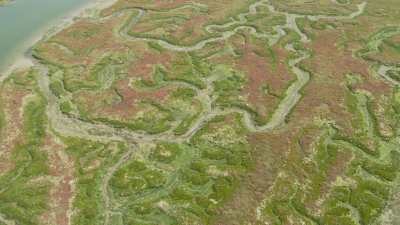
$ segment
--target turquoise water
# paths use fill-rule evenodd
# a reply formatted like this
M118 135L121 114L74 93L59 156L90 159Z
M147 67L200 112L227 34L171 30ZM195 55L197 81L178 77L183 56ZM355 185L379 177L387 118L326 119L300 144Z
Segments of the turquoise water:
M0 69L3 69L12 63L16 56L24 53L32 43L29 43L33 36L38 34L50 26L55 24L58 20L62 20L69 13L88 3L90 0L16 0L9 4L0 8Z

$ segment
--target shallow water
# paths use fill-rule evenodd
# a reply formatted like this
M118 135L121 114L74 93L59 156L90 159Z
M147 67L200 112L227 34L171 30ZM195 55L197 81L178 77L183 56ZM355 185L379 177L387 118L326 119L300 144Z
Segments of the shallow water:
M0 69L3 69L12 63L16 57L23 54L32 45L31 41L33 37L53 25L59 20L61 20L71 12L86 4L92 0L15 0L14 2L0 8Z

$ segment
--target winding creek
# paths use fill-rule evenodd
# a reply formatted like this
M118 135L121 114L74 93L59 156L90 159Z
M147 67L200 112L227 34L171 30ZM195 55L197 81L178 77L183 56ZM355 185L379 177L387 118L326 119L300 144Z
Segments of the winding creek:
M42 72L39 79L40 87L49 100L48 113L49 118L53 127L56 131L68 136L75 136L98 140L124 140L130 143L129 151L119 159L116 164L110 167L102 183L102 197L105 202L105 224L109 224L110 216L115 210L114 206L110 197L108 188L110 179L118 168L122 165L129 159L137 144L146 143L163 140L174 140L178 142L183 142L189 139L210 120L216 116L233 112L237 112L243 114L245 126L250 130L254 132L267 131L273 130L283 124L287 116L301 99L301 91L305 85L309 82L311 74L301 69L299 65L311 56L308 51L296 49L294 42L286 45L286 50L294 52L297 57L289 61L289 66L296 78L295 82L289 86L285 93L285 97L281 101L274 112L271 118L265 125L261 126L257 125L247 111L239 109L221 109L212 107L214 100L212 96L213 88L213 80L218 79L218 75L205 78L206 88L202 90L193 87L197 94L203 105L203 111L187 132L179 136L175 136L171 130L160 134L154 135L114 128L103 124L97 124L89 123L65 116L60 112L59 101L49 90L49 83L46 68L42 66ZM237 17L241 19L237 21L233 19L229 23L221 25L210 25L204 28L213 34L215 28L221 27L228 28L237 24L243 24L247 22L246 15L257 13L257 7L262 5L266 6L273 13L285 14L287 19L285 25L278 25L274 28L275 34L259 33L253 28L246 26L238 26L232 30L219 33L219 37L213 37L194 44L191 46L185 46L175 45L163 40L144 38L140 38L129 35L128 31L139 22L146 13L144 9L134 9L117 12L114 15L119 15L122 13L133 13L138 12L136 16L129 17L129 21L127 21L115 35L119 36L127 41L155 41L163 47L172 51L182 51L187 52L199 50L208 44L213 42L226 40L236 34L239 30L243 30L247 31L258 38L266 38L271 46L278 42L282 37L286 35L285 28L289 30L293 31L299 35L301 43L306 43L310 41L309 37L300 30L297 25L296 19L306 17L302 15L291 14L284 12L277 12L268 0L261 0L248 7L249 11ZM317 20L321 18L328 19L351 19L361 14L365 7L365 3L361 3L358 7L357 11L348 16L340 16L336 17L320 16L311 18ZM93 18L101 21L105 18Z
M162 140L186 141L210 120L218 115L237 112L243 115L245 127L254 132L270 131L284 124L285 119L301 99L301 91L309 82L311 74L301 69L300 64L312 55L306 50L296 49L296 42L285 45L286 50L294 53L297 56L289 61L289 66L296 79L289 87L267 123L261 126L255 123L252 117L247 111L236 108L228 109L212 108L214 100L212 96L214 79L219 79L214 76L205 78L206 88L202 90L192 87L203 104L203 111L187 132L178 136L174 135L173 129L163 133L154 135L122 129L118 129L104 124L90 123L64 115L60 110L58 98L50 91L49 86L48 70L46 66L37 62L33 62L41 73L38 77L40 89L48 101L47 113L50 123L55 131L66 136L71 136L99 141L118 140L130 143L129 151L121 157L116 164L109 169L102 184L102 196L105 201L106 215L106 224L108 223L113 204L107 191L110 178L123 163L130 158L137 144ZM115 13L115 17L124 13L137 13L135 17L130 17L126 24L115 34L126 41L155 41L164 48L172 51L189 52L199 50L211 43L225 40L233 36L240 31L246 31L258 38L266 39L271 47L287 34L285 30L289 30L298 34L300 43L306 43L310 41L309 37L299 29L296 19L301 18L312 20L326 19L339 20L353 19L363 13L366 3L359 4L357 10L349 15L333 16L318 15L314 16L300 15L277 11L269 0L261 0L249 6L248 12L237 15L238 20L232 18L230 22L220 25L210 25L204 28L209 32L218 36L206 39L189 46L175 45L164 40L131 36L128 31L139 22L146 13L145 9L127 9ZM3 65L11 62L9 57L25 40L46 25L48 21L54 21L61 14L77 8L91 0L38 0L34 1L24 0L18 0L17 2L4 8L0 8L0 26L10 28L16 23L8 23L4 18L17 20L17 14L31 14L27 10L31 11L32 7L41 8L46 11L35 20L35 15L30 15L23 19L18 16L18 23L24 23L17 26L14 31L9 34L5 34L7 29L2 29L0 47L0 61ZM274 26L274 33L262 33L249 26L244 25L247 21L247 15L257 14L260 6L266 7L270 12L286 16L286 24ZM228 28L235 27L230 30L222 32L217 32L218 28ZM24 30L18 38L13 37L18 34L18 29ZM381 73L385 74L389 69L382 68ZM101 22L104 18L96 18L92 18ZM23 22L26 20L33 20L29 23ZM183 85L178 83L175 85Z
M306 51L294 48L294 43L289 43L286 47L287 51L292 51L298 55L298 57L289 61L289 67L296 76L296 80L287 90L285 94L285 98L280 102L268 123L262 126L258 126L247 111L238 109L223 110L216 108L211 108L212 101L209 97L212 91L212 82L206 81L209 87L205 91L197 90L198 96L203 96L203 103L206 107L200 117L186 133L180 136L174 136L171 130L165 133L153 135L121 129L117 129L103 124L93 124L67 117L60 112L57 98L51 94L48 88L48 81L46 75L41 76L41 87L43 91L49 98L49 118L57 131L68 136L75 135L91 139L102 140L127 140L132 143L138 141L150 141L174 138L176 140L186 140L190 137L208 121L215 116L228 113L237 112L243 114L246 127L250 130L256 132L272 130L283 124L285 119L301 98L301 90L308 82L310 78L309 72L303 70L298 66L311 55ZM268 39L270 43L274 43L287 33L282 29L286 28L295 32L301 37L300 42L305 43L310 41L306 34L302 33L298 27L296 21L297 18L309 18L305 15L292 14L285 12L278 12L268 0L261 0L249 6L249 12L238 15L239 21L234 21L221 25L210 25L204 29L211 31L217 27L229 27L237 23L241 24L247 22L246 15L257 14L257 7L262 5L267 7L270 12L286 15L287 18L286 25L279 25L275 27L277 34L259 33L252 27L244 26L239 26L234 29L220 33L218 37L214 37L203 40L190 46L185 46L175 45L163 40L159 39L135 37L128 34L128 31L145 15L146 11L142 9L136 9L124 10L124 13L131 13L137 11L137 15L130 19L116 34L127 41L155 41L163 47L171 51L182 51L187 52L199 50L208 44L213 42L226 40L234 35L240 30L246 30L257 37ZM312 19L351 19L361 14L365 7L366 3L361 3L358 7L357 11L347 16L316 16ZM115 15L120 15L121 12L116 12Z
M38 65L42 72L39 83L42 91L48 98L49 102L48 112L50 120L55 130L68 136L76 136L99 140L129 140L131 143L139 140L144 141L152 141L156 139L169 139L171 137L184 140L191 136L206 122L216 115L234 112L238 112L244 115L245 126L252 131L266 131L271 130L281 125L287 116L299 101L301 97L300 91L308 82L310 78L309 72L302 70L299 66L304 60L310 57L309 52L302 50L298 50L294 47L294 43L290 43L284 48L297 54L297 58L290 60L289 67L296 76L296 81L291 84L285 93L285 98L281 100L268 123L262 126L258 126L253 120L248 112L238 109L224 110L211 108L212 100L208 97L211 93L212 87L207 88L208 93L201 93L201 90L196 90L199 96L203 96L203 102L206 107L198 120L193 125L191 129L180 137L173 137L172 131L155 135L151 135L140 132L136 132L113 128L106 125L89 123L76 119L67 117L60 112L58 99L50 92L47 74L47 70L44 65ZM286 35L285 29L292 30L300 36L300 42L305 43L310 41L307 35L298 28L296 18L306 18L311 20L328 19L351 19L361 14L364 10L366 3L364 2L358 5L358 9L349 15L335 16L328 16L322 15L312 16L293 14L285 12L278 12L268 0L261 0L249 6L249 11L238 15L239 20L231 19L233 21L220 25L210 25L204 28L212 33L218 33L217 37L208 38L201 41L190 46L185 46L175 45L161 39L141 38L129 35L128 31L145 15L146 11L142 9L135 9L123 10L128 13L138 11L137 15L121 27L120 31L116 34L127 41L155 41L163 47L171 51L182 51L187 52L199 50L208 44L214 42L226 40L236 34L239 30L244 30L257 37L267 39L271 45L275 44L280 38ZM257 32L253 27L242 25L230 30L219 33L213 30L217 28L228 28L237 24L245 24L247 20L246 16L253 14L257 14L259 6L266 6L270 12L285 15L287 19L285 25L275 25L273 34ZM48 10L58 12L57 9L66 11L82 5L83 1L75 0L64 1L58 0L48 6ZM22 6L27 0L21 0L18 4L6 6L18 11L28 10ZM64 3L52 10L52 4L57 5L58 1ZM43 21L52 17L55 13L50 13ZM44 24L37 23L36 29ZM123 12L116 12L115 15L119 15ZM101 20L105 18L92 18ZM206 81L210 87L211 82ZM46 2L51 0L39 0ZM36 28L30 28L27 32ZM1 20L1 10L0 12L0 22ZM195 3L192 7L196 7Z

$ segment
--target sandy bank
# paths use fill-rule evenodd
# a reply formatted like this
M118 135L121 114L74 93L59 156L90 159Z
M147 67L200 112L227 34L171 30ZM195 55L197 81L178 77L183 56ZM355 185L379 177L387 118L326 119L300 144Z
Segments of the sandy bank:
M20 45L10 57L12 58L12 63L0 69L0 84L15 70L21 68L21 69L30 67L34 64L31 59L30 50L34 45L41 41L46 40L71 25L77 20L81 18L89 17L93 15L100 10L108 7L115 3L118 0L89 0L87 3L67 13L63 16L52 21L51 21L45 26L36 32L26 41Z

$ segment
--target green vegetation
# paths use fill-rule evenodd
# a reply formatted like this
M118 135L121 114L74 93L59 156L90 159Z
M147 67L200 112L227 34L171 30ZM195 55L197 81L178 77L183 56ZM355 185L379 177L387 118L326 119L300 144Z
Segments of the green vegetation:
M136 155L134 159L120 168L114 175L110 182L114 197L119 201L127 203L121 208L123 224L182 224L187 221L209 224L211 219L216 213L215 209L230 197L238 179L238 175L249 168L249 147L245 140L241 137L245 131L241 126L238 119L233 116L222 117L211 122L195 135L188 144L180 144L168 142L161 142L152 147L139 150L145 155ZM226 119L233 120L230 126L224 124Z
M103 144L90 142L79 140L66 140L68 146L65 150L76 158L76 172L77 182L76 186L77 190L76 196L73 204L80 212L74 216L73 221L76 224L87 224L98 223L95 221L101 221L102 216L101 213L100 185L101 167L97 168L95 163L94 168L90 168L91 164L96 160L100 161L100 165L102 164L106 153L107 148Z
M313 156L305 162L293 160L288 166L286 175L281 177L274 186L273 196L267 198L264 209L265 217L275 224L286 224L291 216L295 216L297 221L311 222L318 224L378 224L377 220L384 209L390 197L394 182L397 182L397 176L400 171L399 164L400 155L395 144L396 136L386 139L378 135L376 126L370 126L369 123L376 123L370 118L373 116L363 114L367 108L362 99L367 97L359 93L355 93L349 90L348 108L360 121L353 124L356 133L362 136L346 137L330 124L324 125L322 133L317 141ZM333 180L328 181L330 168L334 167L336 163L344 164L345 174ZM315 204L317 200L322 202L321 216L315 216L311 208L307 210L306 205ZM289 173L293 167L302 167L308 175L306 180L299 179L299 175ZM379 142L371 149L362 145L369 140L375 140ZM350 155L353 160L338 161L339 155ZM373 136L368 139L363 138L363 134L368 133L373 128ZM298 181L288 187L285 182L290 179ZM322 195L329 191L327 196ZM397 104L394 99L393 105Z
M50 184L48 181L35 181L37 178L48 175L47 154L41 150L46 133L46 123L47 119L45 113L46 101L38 92L32 92L33 95L28 98L24 107L23 118L23 132L21 136L21 142L12 149L12 155L11 160L14 165L12 169L0 176L0 212L6 219L15 221L20 224L38 224L40 215L48 209L48 192ZM27 89L34 88L33 84L35 83L34 76L35 72L31 71L24 77L16 75L10 78L5 85L13 85L12 82L22 86Z
M387 4L341 0L302 1L296 0L207 1L184 3L177 1L121 1L109 8L79 21L35 46L32 51L37 64L28 71L18 71L9 76L0 87L0 221L12 224L51 224L63 221L69 224L162 225L252 225L271 224L370 225L397 224L399 176L400 109L399 28L387 25L398 21L397 2L386 0Z

